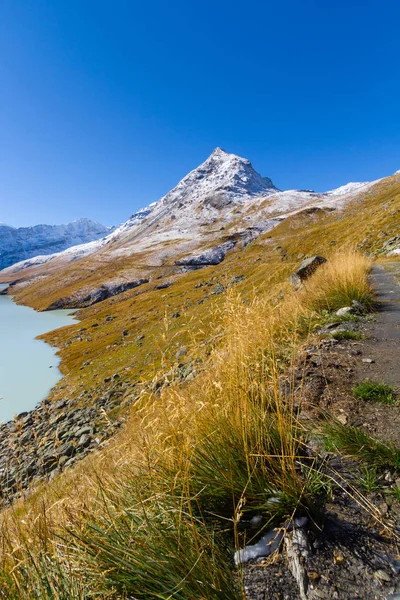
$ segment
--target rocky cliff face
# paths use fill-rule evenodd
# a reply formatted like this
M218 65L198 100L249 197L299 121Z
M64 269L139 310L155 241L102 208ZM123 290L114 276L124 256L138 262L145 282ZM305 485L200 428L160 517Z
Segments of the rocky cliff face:
M60 225L39 225L31 227L16 228L0 223L0 270L22 260L39 255L45 255L62 251L69 247L99 239L109 234L113 228L105 226L99 223L83 218L68 224Z

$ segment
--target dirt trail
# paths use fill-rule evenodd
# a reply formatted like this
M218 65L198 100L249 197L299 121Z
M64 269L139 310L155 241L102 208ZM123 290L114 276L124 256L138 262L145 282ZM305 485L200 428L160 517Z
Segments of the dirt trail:
M384 265L374 265L370 278L377 300L377 308L373 318L360 326L360 331L365 337L360 343L352 345L354 358L350 380L345 387L346 402L342 407L349 416L350 423L356 425L363 425L370 433L386 442L391 441L400 447L400 409L398 405L391 406L367 403L361 400L355 400L352 396L352 386L367 379L394 386L400 394L400 263L388 263ZM370 360L374 362L362 362Z
M400 262L397 263L388 263L384 265L375 265L372 270L370 279L378 300L378 306L375 320L366 326L366 333L370 333L369 339L365 340L362 344L364 356L370 358L375 361L370 364L361 363L357 368L355 376L358 381L367 378L383 381L400 389L400 277Z

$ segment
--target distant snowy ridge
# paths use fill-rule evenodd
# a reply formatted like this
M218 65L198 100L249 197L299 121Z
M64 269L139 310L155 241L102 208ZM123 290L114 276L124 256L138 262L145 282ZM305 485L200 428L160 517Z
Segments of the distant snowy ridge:
M83 218L70 223L59 225L38 225L30 227L15 228L2 223L0 225L0 270L24 259L28 259L39 254L44 255L62 251L71 246L75 246L96 240L109 234L114 229L88 219Z
M77 260L86 256L101 248L114 239L119 237L122 233L141 223L150 213L157 203L153 203L148 206L139 210L138 212L133 214L129 219L118 227L105 227L96 223L99 227L104 227L105 234L101 237L85 243L70 245L65 249L47 254L32 255L28 258L11 264L8 268L4 268L4 272L17 272L23 269L48 263L59 258L71 261ZM2 233L0 230L0 248L1 246L1 239ZM0 265L1 263L1 252L0 254ZM84 218L79 221L84 221Z

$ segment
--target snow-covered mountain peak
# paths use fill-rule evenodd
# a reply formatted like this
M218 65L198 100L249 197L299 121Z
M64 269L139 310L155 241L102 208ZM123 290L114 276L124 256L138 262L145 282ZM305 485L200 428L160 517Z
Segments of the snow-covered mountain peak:
M270 179L262 176L255 171L249 160L227 152L218 146L205 161L187 175L167 194L159 202L161 206L185 205L189 203L213 200L217 196L221 201L223 206L226 202L237 201L265 196L277 190Z
M216 147L211 154L209 158L221 156L222 157L229 157L230 155L230 154L220 147Z

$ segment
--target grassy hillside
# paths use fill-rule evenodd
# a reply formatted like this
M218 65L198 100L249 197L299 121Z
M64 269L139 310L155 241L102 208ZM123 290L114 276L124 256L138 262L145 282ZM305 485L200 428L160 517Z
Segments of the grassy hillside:
M60 348L61 366L65 378L54 391L53 396L58 399L68 390L69 394L90 390L94 398L105 390L104 380L118 373L128 387L154 379L160 370L167 371L182 363L196 367L220 340L221 311L225 301L226 290L233 286L244 298L251 298L254 294L265 295L275 302L280 295L289 289L288 278L305 255L321 254L329 258L344 246L359 247L365 253L370 254L380 249L385 240L398 233L400 208L400 176L385 180L342 212L320 211L310 214L306 211L289 218L269 233L262 236L245 248L231 252L220 265L185 274L157 280L83 310L79 313L80 323L45 336L48 341ZM35 306L39 302L34 285L18 292L17 299ZM167 289L155 289L158 282L167 280L173 284ZM183 347L187 352L177 360L176 353ZM54 299L46 296L46 303Z
M79 396L84 404L92 403L118 385L120 390L119 403L104 419L114 421L125 418L125 427L103 448L37 489L34 493L3 513L3 540L0 576L0 598L23 599L144 598L212 599L244 598L240 574L234 571L232 553L251 537L244 524L256 514L263 514L264 523L279 523L296 515L309 515L317 523L321 515L317 470L297 468L296 459L306 446L309 433L298 419L293 398L282 395L281 377L299 358L315 329L335 310L356 299L366 304L372 301L367 279L369 260L352 249L358 247L369 255L379 251L386 239L398 234L400 203L399 176L384 180L342 212L306 211L292 217L245 248L232 251L220 265L168 278L172 286L156 290L157 280L81 311L78 324L44 336L60 349L64 378L52 392L51 399ZM288 284L288 277L304 256L318 253L330 259L299 293ZM18 292L18 300L42 309L55 298L52 286L39 282ZM96 281L111 274L111 264L89 275ZM79 283L67 280L68 293ZM167 266L153 275L169 275Z
M276 306L266 294L243 298L234 290L228 291L219 319L223 342L209 356L206 369L189 384L173 383L157 392L145 392L132 410L126 426L109 447L47 485L23 504L4 514L5 539L1 585L10 598L88 598L92 597L181 598L240 598L243 594L240 582L232 573L231 557L234 547L242 546L244 533L242 524L248 516L261 513L271 523L305 513L318 520L319 504L315 496L314 481L308 471L300 472L295 463L308 434L298 421L290 399L281 397L279 377L292 363L322 313L355 299L368 303L370 294L366 278L368 260L352 254L339 254L320 270L306 289L299 293L291 292Z

